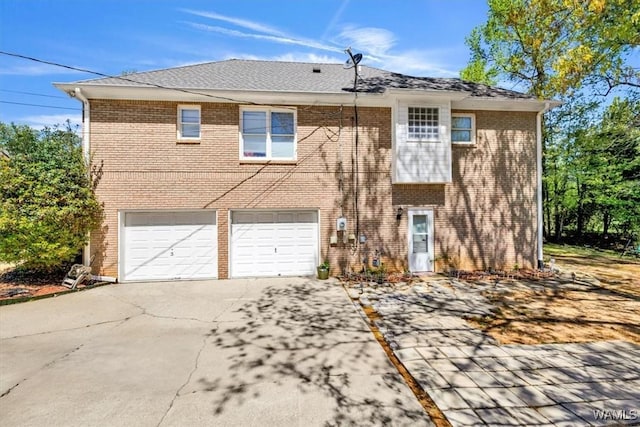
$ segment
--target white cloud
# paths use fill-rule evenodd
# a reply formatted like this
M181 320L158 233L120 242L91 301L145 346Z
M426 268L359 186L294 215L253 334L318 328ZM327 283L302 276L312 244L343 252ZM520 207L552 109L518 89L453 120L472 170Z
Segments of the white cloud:
M342 16L344 12L350 1L351 0L343 0L340 6L325 29L325 30L321 38L323 40L327 39L329 34L335 27L338 21Z
M324 55L319 55L307 52L290 52L288 53L268 56L266 55L259 55L240 53L229 53L224 55L223 59L236 59L253 60L272 61L295 62L320 63L344 63L344 58L336 56Z
M338 39L357 50L361 50L375 57L385 55L395 44L395 37L393 33L385 29L372 27L367 27L357 28L352 26L348 26L339 34Z
M442 55L436 51L422 50L410 50L394 54L381 56L378 60L381 64L381 67L390 71L406 74L422 76L459 77L459 71L449 69L439 59Z
M248 38L268 41L281 44L297 45L321 50L337 52L341 52L342 50L336 47L330 46L316 41L305 39L289 37L277 36L265 34L248 33L222 27L189 22L184 22L188 25L199 30L218 33L233 37L244 38Z
M22 117L13 121L16 123L25 124L37 129L41 129L45 127L52 127L56 125L63 125L69 119L73 128L78 128L78 132L80 131L80 127L82 120L81 114L68 114L36 115Z
M398 48L399 41L394 33L384 28L347 25L338 31L338 35L329 42L293 36L277 28L259 22L223 15L213 12L207 12L184 9L186 13L230 24L242 28L251 30L252 32L242 31L224 26L208 25L189 21L183 23L199 30L236 38L251 39L285 45L296 46L339 54L333 55L298 52L291 52L267 57L253 54L224 55L227 59L234 58L332 63L342 63L347 58L343 50L347 47L352 47L354 53L363 53L365 58L363 64L373 66L395 72L419 76L427 75L431 76L454 77L459 76L459 70L450 70L445 59L450 55L445 51L416 49L403 51ZM349 1L345 0L339 7L325 31L325 35L335 27Z
M278 55L271 58L270 59L278 61L297 62L322 63L344 63L344 58L326 55L319 55L311 53L285 53L287 54Z
M288 37L285 33L275 28L261 23L240 18L231 17L212 12L199 11L187 9L180 9L184 12L194 15L230 23L240 27L266 34L283 37Z

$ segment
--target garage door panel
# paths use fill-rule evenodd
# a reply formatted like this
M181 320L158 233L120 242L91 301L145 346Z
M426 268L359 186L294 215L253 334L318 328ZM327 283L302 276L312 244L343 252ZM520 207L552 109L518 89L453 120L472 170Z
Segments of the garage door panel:
M215 212L184 212L127 212L124 219L123 280L169 280L179 278L187 279L194 278L213 278L217 276L217 230Z
M290 212L281 212L276 214L276 222L281 223L292 223L296 221L296 213Z
M231 273L233 277L291 275L308 275L314 273L318 258L318 236L317 213L313 211L272 211L250 212L232 212L232 220L230 245L231 257Z

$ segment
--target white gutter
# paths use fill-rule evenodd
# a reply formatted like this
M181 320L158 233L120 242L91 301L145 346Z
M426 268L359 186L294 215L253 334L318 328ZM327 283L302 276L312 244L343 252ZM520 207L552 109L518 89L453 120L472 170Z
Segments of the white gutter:
M90 172L90 104L88 99L83 94L80 88L76 87L74 90L69 92L69 95L79 100L83 103L82 138L82 150L86 166L89 174ZM90 234L89 232L88 242L85 246L83 252L83 263L86 267L90 265Z
M544 267L543 254L543 243L544 237L543 220L542 173L542 121L542 115L551 108L549 102L545 102L543 109L536 114L536 131L537 153L536 157L537 161L537 256L538 268L541 269Z

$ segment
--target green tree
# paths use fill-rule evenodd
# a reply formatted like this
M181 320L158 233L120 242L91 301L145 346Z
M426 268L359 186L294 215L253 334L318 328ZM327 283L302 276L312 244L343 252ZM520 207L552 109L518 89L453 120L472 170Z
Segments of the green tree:
M601 122L590 129L584 150L587 158L586 183L594 208L600 220L598 230L606 240L612 225L624 234L640 231L640 103L630 99L615 98L609 107L604 111Z
M25 268L42 269L55 268L63 262L72 260L86 243L88 232L100 223L102 210L94 194L90 176L82 154L80 140L68 123L63 127L47 128L39 132L27 126L0 124L0 148L9 155L0 159L0 261L19 263Z
M546 172L544 180L547 191L547 199L545 205L546 234L560 240L568 230L580 240L585 233L599 233L605 241L612 229L623 236L640 232L640 103L632 98L626 99L615 98L605 110L597 110L598 104L578 97L573 97L564 105L550 115L547 123Z
M471 58L466 68L461 71L460 76L463 80L494 86L498 83L497 80L498 73L496 69L489 67L487 58L485 53L481 47L482 36L479 28L474 28L472 32L466 39L466 43L471 49Z
M467 39L467 44L471 50L471 59L467 67L462 71L462 75L468 77L499 76L525 86L528 91L540 98L547 98L572 92L586 84L606 84L609 89L621 84L638 87L639 72L626 64L627 57L640 43L640 0L489 0L489 13L486 23L476 28Z
M584 165L585 157L583 147L589 135L588 129L598 120L598 103L583 96L576 96L566 99L563 105L547 114L546 125L544 131L545 143L545 173L543 177L543 182L545 189L545 200L544 207L546 235L560 240L566 228L577 222L578 234L582 234L584 222L588 222L591 212L585 193L585 170L589 169Z

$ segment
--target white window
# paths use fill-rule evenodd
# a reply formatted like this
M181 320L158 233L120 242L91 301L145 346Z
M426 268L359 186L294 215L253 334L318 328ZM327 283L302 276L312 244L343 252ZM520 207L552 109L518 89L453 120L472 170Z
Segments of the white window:
M296 160L296 113L294 109L270 108L247 108L241 109L240 158L254 160Z
M465 144L475 144L475 114L452 113L451 132L451 139L452 143Z
M177 135L178 139L187 140L195 140L200 139L201 133L201 122L200 105L178 105L178 118Z
M439 109L432 107L408 107L408 140L413 141L439 141Z

